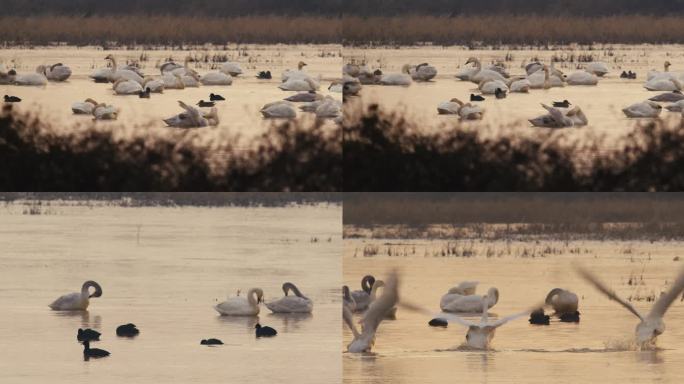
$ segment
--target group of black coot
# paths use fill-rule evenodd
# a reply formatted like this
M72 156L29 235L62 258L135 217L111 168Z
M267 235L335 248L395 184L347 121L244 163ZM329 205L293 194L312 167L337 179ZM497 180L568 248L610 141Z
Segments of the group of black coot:
M255 326L255 334L257 338L266 337L273 337L277 335L277 331L273 328L268 326L263 326L258 323ZM224 343L219 339L213 338L208 339L203 339L200 344L210 346L223 345Z
M505 99L507 96L507 91L504 90L498 87L495 91L495 95L496 99ZM485 97L479 95L471 94L470 97L470 101L473 102L481 102L486 100Z
M83 355L86 361L92 358L103 358L109 356L110 352L102 349L94 348L90 348L90 342L100 341L101 333L91 329L79 329L77 333L77 341L82 343L84 347ZM134 324L130 323L117 327L116 332L117 336L132 338L138 335L140 332Z

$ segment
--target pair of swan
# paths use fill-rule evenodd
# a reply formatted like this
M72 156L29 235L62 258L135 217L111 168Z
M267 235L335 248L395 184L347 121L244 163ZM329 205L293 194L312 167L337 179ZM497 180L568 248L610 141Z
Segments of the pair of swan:
M303 112L311 112L315 113L316 117L321 119L332 118L336 118L340 116L342 112L342 102L339 101L329 96L327 96L322 99L308 103L299 107Z
M684 270L680 271L670 290L661 295L659 299L655 302L648 313L644 315L635 308L628 302L618 296L613 290L609 288L597 277L587 269L580 267L576 267L579 275L610 299L610 300L615 301L637 317L640 321L635 330L636 341L640 347L647 347L653 344L658 336L662 334L665 330L665 326L663 318L668 309L677 297L681 295L684 290Z
M636 103L628 107L623 109L623 113L630 118L651 118L658 117L662 111L662 106L655 102L648 100L642 102Z
M98 106L98 102L88 97L84 102L76 102L72 104L72 111L74 114L85 115L92 115L94 110Z
M292 283L286 281L282 287L285 296L282 298L272 302L266 303L266 307L274 313L311 313L313 309L313 304L312 300L303 295L299 289ZM295 295L290 297L289 293L291 290Z
M580 127L588 125L588 120L581 108L577 106L571 109L552 107L542 104L542 106L548 113L533 119L528 120L534 127L559 128Z
M225 301L215 306L215 310L224 316L255 316L259 314L260 310L259 304L263 302L263 290L256 288L251 288L246 297L237 296L229 298ZM283 284L282 288L285 296L280 299L265 305L274 313L311 313L313 307L313 303L310 299L303 295L299 289L293 284L288 282ZM290 291L294 292L295 296L288 295Z
M119 109L111 105L108 105L104 103L100 103L94 107L93 112L94 120L116 120L118 117Z
M429 81L436 77L438 72L436 68L432 66L427 63L423 63L415 66L409 64L405 64L401 71L411 76L414 81L420 81L424 82Z
M499 301L499 292L497 288L493 287L489 289L487 295L481 296L475 294L478 282L463 282L456 287L450 289L440 300L440 309L445 312L468 313L476 313L483 309L483 298L486 298L486 310L492 308Z
M392 272L388 278L383 294L377 298L369 305L360 322L361 326L360 332L354 323L352 311L347 306L343 306L343 320L353 334L353 339L347 347L348 352L353 353L367 353L371 351L375 343L376 334L379 326L386 317L388 312L395 308L399 300L398 289L398 277L396 272Z
M216 108L212 108L210 112L205 112L188 105L181 101L178 101L179 106L184 110L184 112L163 121L170 127L183 128L201 128L211 126L217 126L219 122L218 112Z
M107 68L99 70L92 74L91 77L97 82L109 82L114 83L122 79L136 82L142 86L143 80L143 76L137 68L131 66L127 66L120 68L118 66L117 61L114 56L110 54L105 57L111 64L111 68ZM102 81L103 77L107 81Z
M559 71L544 64L540 69L533 73L527 76L527 80L529 81L531 89L549 89L555 87L564 87L564 76L561 71Z
M454 98L449 101L440 103L437 108L439 115L458 115L463 120L481 120L485 111L482 107L474 105L470 103L463 103L460 99Z
M37 71L41 71L46 77L49 81L61 82L65 81L72 75L72 71L69 67L64 65L60 63L50 65L48 66L42 65L38 67Z
M72 293L61 296L48 306L53 310L60 311L69 311L86 310L88 307L90 302L90 298L101 297L103 292L101 287L96 281L87 281L82 285L81 292ZM90 293L90 287L95 289L94 293Z

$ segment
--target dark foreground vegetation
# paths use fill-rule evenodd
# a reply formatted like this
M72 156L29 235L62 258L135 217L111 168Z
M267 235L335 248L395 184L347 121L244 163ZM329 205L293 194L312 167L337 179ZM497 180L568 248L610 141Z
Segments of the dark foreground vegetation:
M113 129L75 129L66 134L56 133L47 124L32 116L19 114L6 105L0 115L0 164L4 164L0 173L0 190L7 191L301 191L337 191L341 189L342 171L341 130L326 131L320 127L301 126L296 121L275 125L263 136L255 139L248 150L238 149L232 141L211 144L211 148L198 145L194 131L178 131L170 135L149 133L144 129L128 138L117 138ZM217 150L221 153L222 164L211 164Z
M373 236L405 238L472 236L503 239L513 236L539 236L630 239L684 239L684 194L616 193L558 193L552 194L534 193L345 193L344 214L345 231L349 237L360 233L353 228L373 229ZM432 226L443 226L438 231ZM501 224L495 227L486 224Z
M666 121L658 120L636 127L626 136L624 149L605 151L611 146L601 136L593 137L590 144L561 144L553 130L543 129L532 135L522 135L514 129L505 130L494 138L486 138L476 129L460 129L456 127L442 127L435 133L394 113L387 113L375 105L346 121L344 129L344 191L501 191L680 191L684 190L684 132L679 119ZM581 155L584 164L579 168L578 159Z

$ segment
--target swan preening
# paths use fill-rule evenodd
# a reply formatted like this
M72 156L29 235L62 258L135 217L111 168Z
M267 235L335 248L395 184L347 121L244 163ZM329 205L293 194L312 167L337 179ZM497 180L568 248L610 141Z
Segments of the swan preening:
M94 110L98 105L96 101L88 97L84 102L76 102L72 104L72 113L77 114L92 115Z
M86 310L89 305L90 298L97 297L101 297L103 292L101 287L96 281L86 281L82 286L80 293L72 293L64 295L60 297L48 306L53 310L60 311L67 311ZM90 293L90 288L95 288L95 292Z
M266 302L266 307L274 313L311 313L313 308L313 304L312 300L303 295L299 289L292 283L286 281L282 287L285 296L280 299L267 303ZM291 290L294 294L294 296L288 295Z
M580 107L576 106L572 109L552 107L542 104L542 106L548 113L528 121L535 127L558 128L580 127L588 125L588 119Z
M284 118L289 119L296 118L297 114L296 110L293 104L289 102L285 101L279 101L267 104L260 110L264 118Z
M366 353L371 351L375 343L376 333L378 328L388 312L392 310L397 304L399 300L398 289L398 277L396 272L392 272L388 278L382 295L371 303L360 322L361 326L360 333L354 324L352 312L347 307L343 307L343 320L353 334L353 340L347 347L348 352L355 353Z
M460 99L454 98L449 101L440 103L437 108L439 114L446 115L458 115L461 120L479 120L483 118L484 110L482 107L468 103L463 103Z
M445 312L468 313L479 313L483 307L483 299L487 305L487 310L493 307L499 301L499 293L498 289L493 287L489 289L487 295L481 296L475 294L478 282L465 282L451 289L440 299L440 308Z
M199 128L211 126L215 126L219 124L219 119L217 110L214 106L208 113L188 105L181 101L178 102L181 108L186 111L163 121L170 127L183 128Z
M229 298L225 301L215 306L215 310L223 316L255 316L259 314L260 310L259 305L263 300L263 290L256 288L252 288L245 297L238 296Z
M423 82L432 80L438 73L436 67L432 66L427 63L423 63L416 66L408 64L404 65L403 72L411 76L414 81L423 81Z
M46 66L42 65L38 67L38 71L42 71L42 72L49 81L62 82L67 80L71 76L72 72L70 68L66 66L61 63Z
M108 105L104 103L99 103L101 104L96 105L92 112L94 120L116 120L118 117L119 109L111 105Z
M358 290L351 292L351 296L355 304L355 311L363 311L367 309L370 303L370 295L372 291L372 288L376 280L374 276L370 275L363 276L361 283L361 290Z
M477 312L482 311L482 315L479 323L471 322L454 315L446 315L445 317L447 320L455 322L468 328L466 335L466 345L475 349L489 349L492 340L497 329L508 322L528 315L533 311L529 310L493 321L489 321L487 310L491 301L487 294L481 297L478 296L480 308Z
M649 101L640 102L623 109L625 115L630 118L649 118L658 117L662 111L662 106L655 102L649 100Z
M646 347L654 343L657 337L665 331L665 326L663 319L666 312L675 299L684 291L684 270L681 271L669 290L660 296L660 297L653 305L649 313L644 315L628 302L619 297L613 290L609 288L590 271L582 267L576 267L579 275L610 299L616 302L624 307L633 314L638 317L640 321L635 330L636 338L636 342L642 347Z

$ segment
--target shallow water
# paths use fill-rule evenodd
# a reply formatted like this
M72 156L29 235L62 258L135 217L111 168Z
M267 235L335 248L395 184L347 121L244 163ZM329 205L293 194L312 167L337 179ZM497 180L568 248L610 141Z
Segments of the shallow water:
M126 381L141 383L239 382L244 383L282 382L311 383L335 383L341 381L339 301L341 232L341 208L337 206L272 208L137 208L70 206L53 205L40 215L24 215L19 205L0 207L0 306L4 309L0 321L0 383L120 383ZM263 287L267 301L282 296L281 284L286 281L293 281L315 302L312 316L275 316L263 305L258 321L278 329L278 337L256 340L253 327L258 318L221 318L211 307L240 288L244 293L251 287ZM46 306L62 294L80 290L81 284L88 279L97 280L103 287L103 297L92 299L88 312L72 314L52 311ZM83 361L81 345L75 341L78 327L91 327L103 333L101 340L91 346L108 350L113 354L106 359ZM136 324L142 333L133 340L116 338L116 326L129 322ZM221 338L226 345L211 348L199 345L201 338Z
M399 307L396 321L385 321L381 324L373 355L344 354L344 383L434 383L457 382L488 383L580 383L589 382L612 383L676 383L681 381L681 367L684 362L684 328L679 320L684 317L684 304L677 300L664 318L668 329L658 338L656 351L636 351L630 344L638 319L616 303L610 301L572 273L571 262L578 262L590 268L623 297L659 295L682 266L682 261L674 261L684 246L680 243L613 242L579 241L566 243L558 241L511 241L451 241L451 248L474 250L473 257L442 256L442 251L449 248L446 241L363 239L346 239L345 243L344 282L353 289L359 289L360 279L368 272L380 278L393 268L399 268L401 275L400 293L402 300L421 305L438 315L440 298L450 288L465 280L479 280L478 293L485 293L492 286L500 290L500 300L490 311L491 315L510 316L543 301L548 291L556 287L570 289L580 296L581 324L570 324L552 320L551 326L532 326L525 317L511 322L498 329L490 351L466 351L458 348L465 339L466 328L451 323L447 329L428 327L429 316ZM633 300L633 306L647 312L652 303ZM378 248L375 256L364 256L364 247ZM344 346L351 342L351 333L344 327ZM638 285L628 285L630 275L637 277ZM468 320L479 320L478 316L469 316Z
M308 65L305 70L321 80L321 93L341 100L341 94L331 93L327 90L331 80L340 78L341 47L337 45L248 45L236 47L231 46L228 51L213 47L184 51L160 50L117 50L107 51L97 48L56 47L28 49L13 48L0 50L0 62L20 73L34 72L37 65L61 62L71 67L73 75L66 83L50 83L45 87L0 86L0 95L10 94L22 98L23 102L16 106L21 110L39 110L44 119L53 122L55 126L70 129L76 124L89 124L92 117L72 115L71 104L89 98L119 107L120 111L118 122L99 122L100 125L139 125L141 129L166 128L162 120L182 112L178 104L179 99L193 106L201 100L208 101L210 92L224 96L228 100L217 104L220 120L218 130L250 138L264 133L273 121L263 119L259 111L265 104L283 99L295 93L278 90L281 73L287 69L296 69L298 61L305 61ZM159 76L158 66L170 57L181 64L187 55L224 54L241 64L244 74L235 78L231 86L203 86L181 90L166 89L163 94L152 94L151 99L140 99L136 96L118 96L114 94L111 84L96 84L88 77L95 69L106 67L105 57L112 53L121 67L128 60L139 60L143 53L147 55L147 61L140 62L142 71L147 75ZM197 70L201 75L219 70L210 63L191 64L191 68ZM274 78L269 81L255 79L258 71L270 70ZM300 112L299 119L313 120L312 115ZM206 128L209 135L215 128Z
M438 68L438 75L433 81L425 83L413 83L410 87L365 86L355 103L363 105L378 103L392 110L398 109L422 123L421 128L434 131L442 123L455 124L458 119L452 116L438 116L437 109L438 104L456 97L467 103L471 93L479 94L476 84L459 80L454 77L464 66L469 57L478 57L484 65L503 59L510 53L514 59L505 63L512 76L525 74L524 65L536 57L549 65L552 56L563 57L582 54L593 55L594 60L605 62L612 71L595 86L568 86L546 90L530 90L529 94L513 93L503 100L497 100L492 94L481 105L485 108L484 123L493 126L514 125L519 129L530 126L527 120L546 113L539 104L567 100L583 109L589 120L589 128L600 133L619 135L628 132L637 120L626 118L621 109L656 95L660 92L650 92L643 88L648 70L662 71L664 61L669 60L673 65L670 70L676 72L684 72L684 45L656 46L652 45L615 46L596 46L591 50L576 46L545 50L518 49L472 50L460 47L410 47L365 49L359 48L345 48L345 62L365 63L373 69L379 68L385 73L399 73L405 63L417 64L427 62ZM554 64L567 75L577 71L577 61ZM619 79L622 70L638 72L638 80ZM676 118L677 114L664 110L662 116Z

